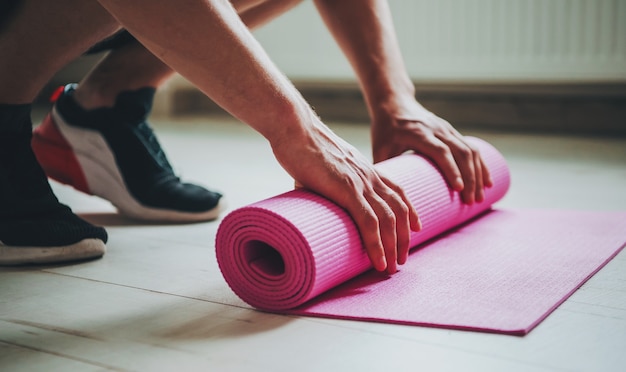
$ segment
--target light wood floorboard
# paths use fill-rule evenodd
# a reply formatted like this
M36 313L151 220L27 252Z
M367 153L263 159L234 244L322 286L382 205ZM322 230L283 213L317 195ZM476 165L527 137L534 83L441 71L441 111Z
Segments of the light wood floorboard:
M520 337L374 323L274 315L255 311L233 295L220 275L214 255L214 238L220 221L175 225L147 224L120 217L108 202L80 193L67 186L52 183L58 197L88 220L107 227L110 237L107 253L103 259L77 264L24 268L0 268L0 371L366 371L407 371L424 370L469 371L620 371L626 364L626 253L621 253L526 337ZM590 210L626 210L626 139L543 136L510 133L472 132L497 146L508 160L513 176L512 190L497 206L505 208L560 208ZM184 178L225 192L230 210L291 189L292 181L275 161L265 139L235 120L198 118L154 121L157 133L178 173ZM369 135L366 125L334 123L333 129L364 152L369 153Z

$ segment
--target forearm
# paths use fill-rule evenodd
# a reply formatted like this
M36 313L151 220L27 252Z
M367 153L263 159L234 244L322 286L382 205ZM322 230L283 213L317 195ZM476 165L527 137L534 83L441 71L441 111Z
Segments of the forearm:
M237 10L243 22L247 25L249 29L253 30L263 26L279 16L283 14L302 2L302 0L266 0L252 7L247 8L244 10Z
M232 114L257 130L272 143L293 134L288 132L307 131L304 127L311 124L308 115L308 106L294 87L277 69L240 19L228 1L196 1L174 2L163 0L147 0L130 2L117 0L100 0L101 4L108 10L155 55L191 81L201 90Z
M406 70L401 53L387 1L383 0L315 0L316 5L326 24L353 67L358 78L371 114L375 117L380 111L396 110L395 106L401 106L404 101L413 100L415 92L413 84Z

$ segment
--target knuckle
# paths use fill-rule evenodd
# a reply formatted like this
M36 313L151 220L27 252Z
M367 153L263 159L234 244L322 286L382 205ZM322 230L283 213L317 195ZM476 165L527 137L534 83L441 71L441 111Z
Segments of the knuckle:
M409 207L403 201L399 200L398 200L397 204L396 202L395 211L401 216L407 216L409 212Z
M408 215L409 208L404 201L403 197L403 192L401 188L396 185L391 185L394 187L385 187L385 190L380 193L381 197L384 199L386 204L385 209L385 213L388 218L396 218L396 216L404 216Z
M468 177L467 180L465 180L466 187L468 190L469 191L473 190L476 186L476 177L472 176L473 177Z
M378 229L379 225L379 221L377 217L373 213L369 213L365 212L360 216L361 224L367 233L368 232L379 230Z
M444 143L440 141L431 141L430 144L431 147L435 152L440 153L446 155L450 153L451 152L449 147Z
M469 160L473 158L473 154L472 150L468 147L462 146L463 147L459 147L456 151L456 154L459 159L465 161Z
M475 158L479 158L480 156L480 151L473 145L468 145L468 147L472 154Z
M448 130L453 129L453 127L451 123L446 119L442 118L438 116L436 116L436 117L441 124L443 128L447 129Z
M382 217L381 219L381 223L387 226L391 227L395 227L395 215L393 211L389 206L386 206L382 208L382 213L378 216Z

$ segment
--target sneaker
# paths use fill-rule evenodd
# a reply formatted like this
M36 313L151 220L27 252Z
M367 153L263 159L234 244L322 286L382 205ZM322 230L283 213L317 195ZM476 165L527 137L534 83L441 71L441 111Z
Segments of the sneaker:
M74 214L67 206L60 204L51 189L45 174L38 163L31 148L32 126L30 119L30 105L0 105L0 265L13 265L54 263L98 258L104 254L107 234L103 228L91 225Z
M145 88L135 91L129 91L119 94L114 107L89 110L82 109L73 98L75 83L62 88L52 111L34 131L33 148L43 168L49 177L85 193L101 197L109 201L123 214L136 219L156 221L187 222L210 220L217 218L223 207L222 195L193 184L183 183L175 174L155 135L146 120L151 108L155 88Z

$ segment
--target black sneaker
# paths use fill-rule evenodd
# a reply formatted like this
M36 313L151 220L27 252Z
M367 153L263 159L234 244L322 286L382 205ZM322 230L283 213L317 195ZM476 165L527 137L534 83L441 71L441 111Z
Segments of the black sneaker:
M103 228L94 226L76 216L67 206L60 204L50 188L45 174L37 162L31 148L32 126L30 119L30 105L0 105L0 265L14 265L52 263L82 260L101 257L105 252L106 232Z
M152 130L145 120L151 109L155 88L146 88L119 94L114 108L101 108L87 111L81 108L72 97L76 85L67 85L60 94L52 111L34 131L33 149L48 176L88 194L99 196L109 201L123 214L137 219L157 221L188 222L210 220L218 217L223 208L222 195L193 184L183 183L175 174Z

